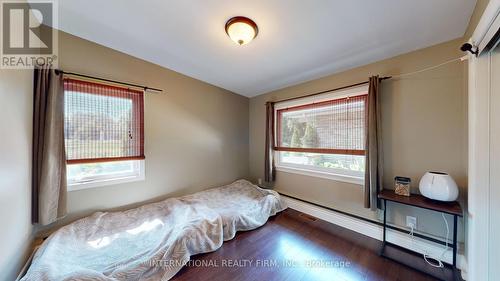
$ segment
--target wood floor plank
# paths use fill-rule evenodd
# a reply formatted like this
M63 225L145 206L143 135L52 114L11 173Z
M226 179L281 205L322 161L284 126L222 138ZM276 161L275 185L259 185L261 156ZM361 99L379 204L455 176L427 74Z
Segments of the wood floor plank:
M282 281L368 281L389 280L419 281L436 280L431 276L386 258L380 257L377 253L380 242L376 240L318 219L311 218L291 209L287 210L270 219L266 225L255 230L238 233L235 238L227 242L217 251L192 257L193 263L189 266L185 266L172 280L181 281L185 280L236 281L271 280ZM405 257L420 262L420 256ZM207 264L218 266L195 266L203 261ZM234 262L233 266L229 266L228 262Z

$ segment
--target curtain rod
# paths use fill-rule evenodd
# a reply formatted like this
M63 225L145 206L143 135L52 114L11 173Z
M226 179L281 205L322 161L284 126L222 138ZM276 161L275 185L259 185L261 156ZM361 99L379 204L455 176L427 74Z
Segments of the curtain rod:
M140 88L144 89L144 91L150 90L158 92L163 92L163 90L161 89L153 88L142 85L128 83L109 79L101 78L93 76L87 75L71 72L66 72L62 70L58 69L55 70L56 75L63 74L87 78L103 81L119 84L124 85Z
M275 103L276 103L288 101L298 99L309 97L326 93L333 91L335 91L353 87L363 85L368 83L370 81L365 81L363 82L357 83L332 89L326 90L319 92L314 93L302 96L294 97L280 100L276 101L269 101ZM389 77L383 77L379 78L380 81L392 78L392 76L387 76Z

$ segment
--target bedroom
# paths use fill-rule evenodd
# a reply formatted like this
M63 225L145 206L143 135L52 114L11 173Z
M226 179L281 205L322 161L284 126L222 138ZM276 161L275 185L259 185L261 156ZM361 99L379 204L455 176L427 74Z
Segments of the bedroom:
M2 1L2 46L0 76L0 127L3 133L0 151L0 280L30 279L26 272L39 270L32 261L51 262L40 250L33 260L35 246L48 248L59 240L46 237L64 237L58 229L74 227L81 218L95 218L96 214L117 214L161 204L181 211L204 190L229 186L242 193L225 192L197 207L220 210L203 214L221 228L247 208L223 209L267 193L256 219L243 220L249 213L241 215L233 236L225 227L214 232L212 249L194 253L185 267L179 266L171 280L283 280L428 280L440 279L493 280L499 273L495 263L500 247L492 237L498 229L498 191L493 188L498 181L498 99L496 34L500 1L447 0L406 3L402 1L317 1L149 1L43 1L49 9L24 1ZM427 172L446 172L457 186L460 211L448 210L443 214L434 210L450 204L432 200L432 210L421 209L413 199L421 198L420 182ZM142 235L166 230L166 216L157 221L145 218L140 224L123 226ZM58 110L40 111L40 96L62 92ZM413 206L378 198L382 195L393 196L397 177L399 186L409 188L410 196L395 199L411 201ZM112 280L143 280L147 278L119 278L119 269L104 272L104 265L85 268ZM83 272L59 265L61 269L45 273L49 276L57 276L58 271L86 280ZM33 66L20 59L34 57L52 63L48 69ZM30 41L48 36L53 44L32 47ZM44 153L64 153L63 161L43 158ZM60 142L45 124L58 123ZM33 52L9 52L28 42ZM377 107L380 118L369 118L368 109ZM102 98L117 96L131 102L126 104ZM220 200L229 206L205 207ZM60 117L42 123L51 112ZM151 234L154 243L170 244ZM369 172L380 173L382 178L364 176ZM456 256L452 248L456 229ZM98 251L104 251L109 247L99 243ZM124 117L131 107L140 109ZM41 140L60 145L43 146ZM83 108L86 113L79 118L77 112ZM388 243L381 254L384 236ZM460 48L470 42L470 51ZM370 99L375 91L379 100ZM44 280L62 280L60 276ZM384 232L384 209L387 228Z

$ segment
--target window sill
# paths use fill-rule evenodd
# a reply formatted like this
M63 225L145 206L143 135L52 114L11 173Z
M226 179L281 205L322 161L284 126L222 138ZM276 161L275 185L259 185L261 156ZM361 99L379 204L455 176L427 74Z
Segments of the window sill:
M276 166L276 170L281 172L297 174L313 177L322 178L340 182L344 182L357 185L364 186L364 179L362 178L352 176L337 174L323 172L304 169L295 168L280 166Z
M86 182L72 183L68 183L67 188L68 191L74 191L88 189L95 188L112 185L127 183L132 182L141 181L145 179L144 175L138 175L136 176L131 176L118 178L108 179L94 180Z

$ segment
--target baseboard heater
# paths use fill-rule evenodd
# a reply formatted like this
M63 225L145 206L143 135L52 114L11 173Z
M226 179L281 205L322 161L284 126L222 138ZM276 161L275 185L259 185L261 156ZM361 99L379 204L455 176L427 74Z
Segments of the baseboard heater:
M278 192L280 195L309 204L335 212L344 215L357 219L373 224L377 225L382 227L384 225L380 222L376 221L359 216L336 209L322 205L289 195L284 193ZM445 246L447 242L432 237L417 233L412 234L416 237L428 240L435 243ZM408 234L408 230L397 227L393 225L387 225L387 228L393 230L406 234Z

